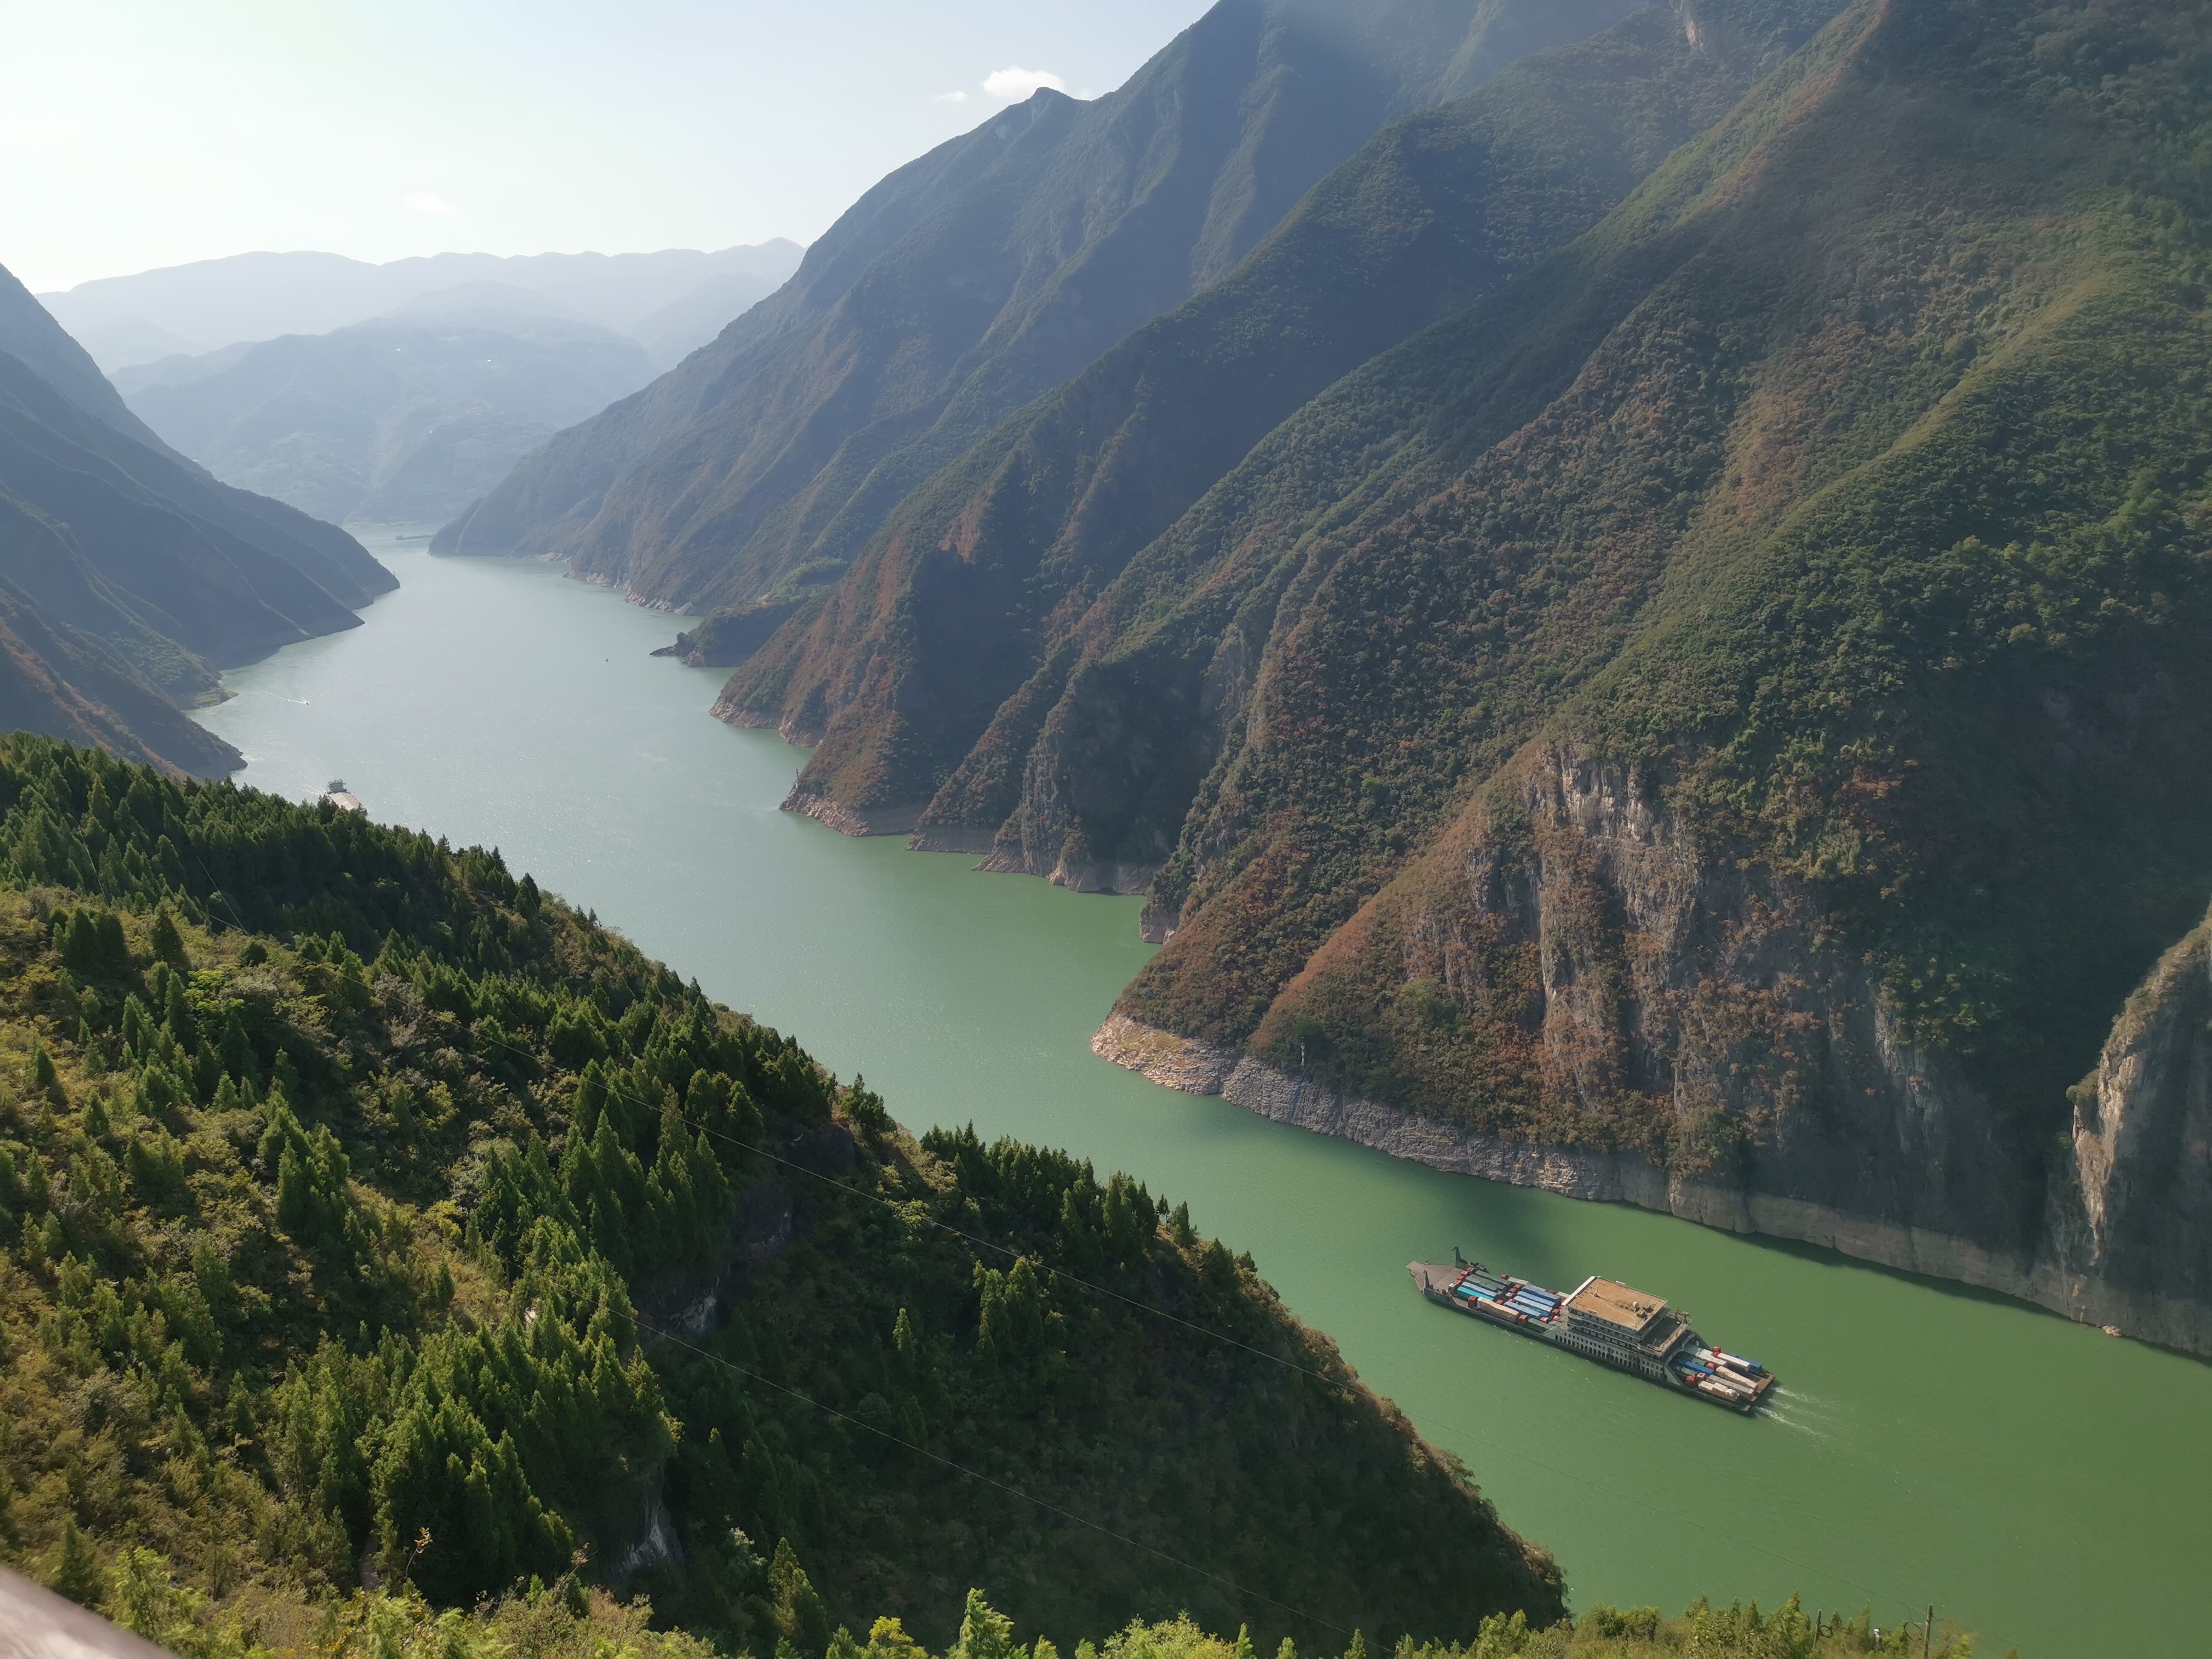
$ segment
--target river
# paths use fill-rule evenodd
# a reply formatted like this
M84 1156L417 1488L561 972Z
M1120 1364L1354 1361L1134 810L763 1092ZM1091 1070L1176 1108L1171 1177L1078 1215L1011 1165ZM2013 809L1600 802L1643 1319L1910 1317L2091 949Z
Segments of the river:
M969 859L908 854L898 837L854 841L777 810L801 757L770 733L733 731L705 714L723 675L648 657L679 625L537 563L437 559L390 533L364 538L402 581L349 632L301 644L225 678L235 697L200 717L248 757L240 782L304 799L341 775L376 817L489 845L730 1004L790 1032L842 1076L861 1072L910 1127L954 1122L1064 1147L1188 1202L1199 1227L1251 1251L1296 1314L1329 1333L1367 1382L1467 1462L1510 1523L1557 1553L1576 1601L1681 1607L1699 1594L1856 1611L1893 1626L1928 1605L1983 1634L1984 1655L2017 1644L2028 1659L2203 1650L2206 1547L2212 1540L2212 1368L1975 1291L1642 1212L1449 1176L1154 1086L1090 1054L1087 1039L1144 959L1134 899L1072 895L1031 878L976 874ZM1720 1342L1775 1368L1784 1389L1771 1414L1747 1420L1427 1306L1402 1269L1454 1247L1559 1286L1601 1272L1668 1297Z

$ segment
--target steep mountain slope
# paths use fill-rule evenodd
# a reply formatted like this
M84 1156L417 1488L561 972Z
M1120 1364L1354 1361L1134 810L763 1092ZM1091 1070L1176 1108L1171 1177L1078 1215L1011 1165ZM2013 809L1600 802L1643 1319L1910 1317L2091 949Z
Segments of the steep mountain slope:
M1463 92L1528 52L1586 35L1635 8L1634 0L1224 0L1116 91L1087 106L1044 92L888 177L817 244L793 283L649 392L550 445L441 538L440 549L573 556L580 574L622 585L641 601L697 608L737 605L818 582L851 561L898 499L1012 410L1074 374L1125 334L1230 270L1309 187L1392 117Z
M2106 1042L2095 1071L2074 1090L2072 1168L2054 1187L2051 1229L2054 1272L2096 1286L2103 1299L2097 1310L2154 1339L2203 1349L2203 1307L2212 1301L2212 1163L2202 1150L2212 1143L2212 915L2164 955L2125 1005Z
M157 343L165 334L204 343L200 349L294 334L322 334L379 316L416 297L471 282L495 282L527 289L615 331L629 332L647 317L716 279L742 274L772 289L795 270L802 250L781 237L763 244L715 251L672 250L609 256L594 253L523 256L448 253L374 264L321 252L253 252L86 283L38 298L66 328L124 353L100 360L111 370L152 361L177 349Z
M732 271L710 277L680 297L635 322L627 331L641 343L659 371L672 368L692 352L713 341L730 323L773 292L777 284L748 271Z
M1027 1634L1109 1632L1154 1601L1309 1645L1355 1625L1381 1642L1519 1610L1546 1624L1562 1610L1557 1569L1500 1524L1454 1460L1424 1445L1240 1260L1120 1175L1103 1183L1065 1154L938 1132L917 1146L873 1097L509 873L495 854L227 787L178 786L94 752L18 737L0 746L0 1038L15 1075L0 1104L0 1468L9 1497L0 1553L89 1601L112 1571L184 1580L232 1607L321 1606L367 1578L453 1609L526 1586L550 1620L586 1606L582 1584L652 1594L658 1614L728 1653L822 1652L832 1631L896 1607L931 1643L953 1636L965 1587L987 1583ZM456 1616L434 1650L467 1653Z
M349 537L355 559L341 558L325 534L297 541L276 532L245 507L252 499L216 483L181 458L148 448L78 410L11 356L0 356L0 485L70 532L82 553L118 588L136 596L155 628L187 649L219 663L244 661L301 639L358 625L345 600L359 603L393 584ZM362 564L385 580L369 589L365 571L343 600L331 586L355 575ZM302 522L326 533L330 528L300 516Z
M333 522L441 522L502 478L519 456L650 380L653 365L635 341L594 325L532 313L529 295L512 291L503 309L489 310L491 284L471 284L413 301L390 318L319 336L287 336L222 355L215 372L190 376L191 365L155 364L149 385L131 394L133 408L163 439L224 479Z
M56 441L76 443L98 455L66 462L69 467L97 472L102 465L127 476L143 490L160 495L240 550L237 556L259 564L271 560L299 572L343 606L359 605L397 585L389 574L344 532L266 497L221 484L163 443L128 408L87 356L3 267L0 269L0 351L21 362L72 410L96 424Z
M0 730L27 730L103 747L122 757L186 773L215 776L243 764L243 756L181 713L173 699L180 695L210 694L216 688L204 665L153 630L83 558L67 530L0 489Z
M214 665L242 660L311 635L356 625L350 609L393 586L392 578L346 534L280 503L225 486L173 451L134 416L83 352L10 276L0 270L0 721L58 736L103 744L120 754L186 772L220 773L237 766L240 757L178 711L220 693Z
M1216 1084L1263 1110L1402 1146L1425 1124L1429 1156L1974 1279L2212 1351L2212 1305L2192 1291L2149 1321L2123 1281L2078 1261L2066 1194L2091 1185L2067 1103L2130 989L2212 890L2212 610L2205 287L2212 215L2203 178L2212 23L2147 0L2064 5L1863 0L1601 225L1543 267L1381 358L1300 411L1130 569L1126 652L1147 633L1196 672L1162 699L1134 676L1060 752L1065 780L1146 768L1124 732L1209 763L1149 906L1169 944L1124 997L1122 1018L1210 1043ZM1075 800L1069 839L1113 848L1126 823Z
M1834 13L1838 0L1705 0L1691 12L1654 7L1584 42L1523 61L1468 97L1393 125L1331 174L1232 276L1133 335L1064 387L1019 413L902 506L808 628L793 628L731 682L717 712L822 744L799 782L799 798L848 827L909 828L924 803L924 845L985 851L1007 826L1006 867L1055 870L1072 824L1045 815L1012 824L1025 757L1042 729L1087 706L1131 665L1115 650L1127 611L1089 602L1275 425L1348 370L1529 266L1601 217L1673 150L1725 114L1749 87ZM1140 888L1168 852L1195 775L1133 836L1147 853L1103 841L1071 875L1083 885L1101 858L1131 866L1107 882ZM1094 823L1103 780L1089 768L1055 766L1055 778L1079 771ZM1126 780L1125 817L1155 781Z
M12 355L78 410L153 448L161 448L160 440L130 411L114 386L102 374L83 349L60 327L22 285L0 268L0 350Z

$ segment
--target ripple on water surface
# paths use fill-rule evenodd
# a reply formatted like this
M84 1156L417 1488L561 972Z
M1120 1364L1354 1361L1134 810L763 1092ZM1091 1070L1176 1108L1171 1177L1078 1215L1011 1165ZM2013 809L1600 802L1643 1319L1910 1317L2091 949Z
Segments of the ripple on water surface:
M440 560L386 535L370 541L404 585L366 611L362 628L297 646L227 678L236 696L201 717L249 757L241 781L301 798L342 775L377 817L489 844L728 1001L792 1032L841 1073L864 1073L910 1126L953 1122L1061 1146L1188 1201L1200 1226L1249 1249L1297 1314L1329 1332L1367 1380L1467 1461L1510 1522L1556 1551L1576 1601L1680 1607L1699 1593L1875 1612L1892 1625L1928 1604L1984 1633L1984 1651L2061 1656L2201 1651L2203 1561L2212 1538L2212 1369L1967 1290L1913 1279L1796 1246L1734 1238L1665 1218L1449 1176L1154 1087L1090 1055L1087 1037L1150 951L1135 939L1136 900L1071 895L1032 879L973 874L966 859L908 854L895 838L854 842L776 810L800 757L770 733L732 731L704 713L722 676L647 656L682 624L533 563ZM1571 1285L1597 1271L1668 1296L1717 1340L1773 1367L1784 1382L1775 1410L1749 1421L1425 1305L1402 1267L1455 1245L1547 1284Z

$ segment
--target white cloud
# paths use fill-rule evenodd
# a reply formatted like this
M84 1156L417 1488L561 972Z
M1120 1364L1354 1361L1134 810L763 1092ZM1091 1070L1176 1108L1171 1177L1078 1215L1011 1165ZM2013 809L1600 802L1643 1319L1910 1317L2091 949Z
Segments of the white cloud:
M968 100L969 94L966 90L956 90L934 95L933 101L945 101L957 105L963 104Z
M984 91L991 96L1009 100L1024 100L1043 87L1065 93L1066 84L1060 76L1048 70L1025 69L1014 64L988 73L982 84Z
M403 198L403 205L412 211L441 216L455 216L460 210L434 193L422 191L410 194Z

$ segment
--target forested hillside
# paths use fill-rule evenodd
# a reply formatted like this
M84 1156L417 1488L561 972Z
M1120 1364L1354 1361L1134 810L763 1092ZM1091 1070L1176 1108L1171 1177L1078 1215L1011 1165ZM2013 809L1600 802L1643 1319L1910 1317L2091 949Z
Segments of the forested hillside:
M728 1650L821 1652L832 1627L894 1614L933 1646L952 1638L965 1591L984 1584L1025 1634L1068 1641L1179 1609L1263 1640L1466 1633L1499 1611L1555 1619L1563 1592L1550 1559L1503 1528L1455 1460L1426 1446L1279 1304L1253 1267L1137 1185L1047 1151L944 1132L910 1140L861 1084L838 1085L789 1040L723 1009L483 852L224 786L182 785L98 753L21 735L0 742L0 1557L94 1602L116 1581L171 1583L274 1630L357 1584L405 1584L444 1607L535 1584L651 1594L658 1616Z
M536 1659L605 1659L613 1653L647 1659L712 1659L717 1650L688 1633L653 1629L650 1604L641 1597L625 1601L560 1582L460 1610L437 1610L408 1589L362 1593L337 1620L262 1623L249 1638L234 1614L211 1610L197 1593L165 1579L150 1552L141 1552L117 1570L110 1604L128 1628L167 1643L182 1659L253 1659L313 1654L319 1659L490 1659L519 1650ZM1939 1620L1925 1642L1919 1624L1883 1629L1866 1610L1853 1617L1805 1613L1796 1597L1768 1613L1740 1601L1721 1608L1702 1598L1674 1620L1650 1607L1620 1609L1601 1604L1547 1627L1517 1613L1492 1615L1456 1641L1399 1644L1395 1659L1850 1659L1881 1650L1923 1651L1934 1659L1972 1659L1973 1639ZM1256 1659L1249 1630L1215 1636L1183 1614L1170 1620L1139 1621L1076 1644L1074 1659ZM969 1591L944 1659L1058 1659L1060 1647L1048 1638L1022 1641L1013 1623L979 1591ZM931 1659L898 1617L882 1615L860 1634L839 1626L823 1644L829 1659ZM778 1607L782 1622L798 1631L813 1623L819 1600L801 1568L787 1560ZM1346 1633L1341 1659L1365 1659L1373 1651L1362 1631ZM1301 1649L1286 1641L1274 1659L1300 1659ZM795 1638L778 1651L805 1652ZM1309 1645L1303 1653L1322 1659L1325 1650Z
M500 488L442 532L433 550L571 556L580 574L623 586L635 599L690 611L795 596L836 578L897 501L1010 412L1073 375L1126 334L1229 272L1318 179L1393 118L1463 93L1527 53L1589 35L1638 7L1642 0L1223 0L1113 92L1085 104L1046 90L895 172L866 193L811 247L793 282L667 377L527 457Z
M800 778L798 797L848 828L922 829L921 845L994 852L994 866L1122 890L1140 890L1172 848L1184 808L1211 758L1173 729L1205 700L1186 646L1162 644L1138 613L1153 591L1143 582L1108 585L1279 422L1351 369L1530 267L1602 217L1672 152L1711 124L1838 9L1838 0L1705 0L1692 18L1654 6L1584 41L1524 59L1472 94L1393 124L1330 175L1234 274L1133 335L1069 383L1014 416L901 506L809 626L793 625L731 680L716 712L820 745ZM1096 720L1121 727L1110 756L1085 728Z

